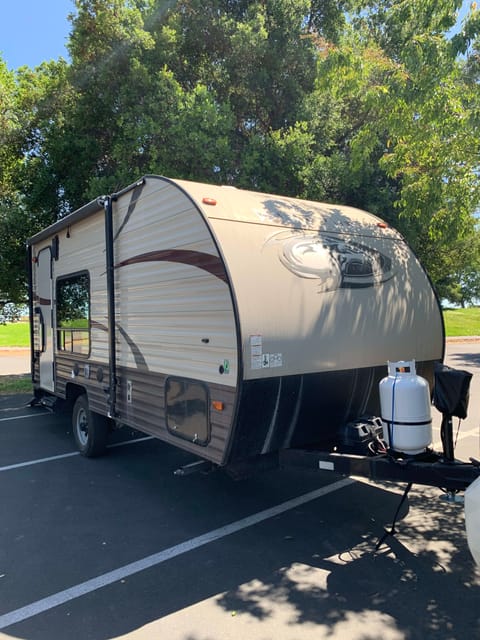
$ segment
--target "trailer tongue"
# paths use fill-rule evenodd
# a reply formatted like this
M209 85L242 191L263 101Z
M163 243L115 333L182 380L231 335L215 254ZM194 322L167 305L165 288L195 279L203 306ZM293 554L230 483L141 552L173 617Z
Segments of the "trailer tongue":
M458 492L466 491L464 499L467 541L474 560L480 567L480 462L470 457L470 463L455 460L452 427L452 417L466 418L469 398L469 387L472 376L469 372L453 369L443 365L436 365L433 403L442 414L441 436L443 452L439 453L431 449L431 423L427 382L415 374L415 362L388 363L389 376L380 382L383 434L379 433L379 418L364 418L350 424L343 438L343 445L335 451L322 451L311 448L297 448L280 451L280 463L282 467L329 471L344 475L365 477L373 480L398 482L407 484L406 494L413 483L437 487L458 501Z

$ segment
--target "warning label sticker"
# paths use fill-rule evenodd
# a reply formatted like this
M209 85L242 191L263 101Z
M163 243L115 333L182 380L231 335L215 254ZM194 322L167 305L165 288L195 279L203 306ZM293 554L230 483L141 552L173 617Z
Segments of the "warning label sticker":
M281 353L276 353L272 354L269 354L269 365L271 368L282 367L283 365L283 358Z
M262 336L260 335L251 335L250 338L250 344L252 348L255 347L262 346Z
M251 369L256 370L270 368L278 368L283 366L283 353L263 353L263 340L262 335L250 335L250 355Z
M261 369L262 367L262 355L257 355L259 356L252 356L251 359L251 368L254 370Z

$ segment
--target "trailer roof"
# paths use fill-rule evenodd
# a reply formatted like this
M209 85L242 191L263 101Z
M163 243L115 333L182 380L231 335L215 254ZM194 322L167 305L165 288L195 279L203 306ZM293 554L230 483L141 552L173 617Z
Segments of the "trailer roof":
M28 245L31 245L55 234L77 222L103 209L103 205L104 199L108 196L104 195L93 200L71 213L67 215L28 239ZM138 185L143 183L146 178L142 178L129 186L110 196L114 199L133 189Z
M230 186L222 186L167 178L155 175L147 175L118 192L111 195L114 200L148 180L157 179L176 185L189 196L206 218L229 220L253 224L261 224L314 231L326 231L332 233L349 233L355 235L368 235L397 238L401 235L376 216L365 211L344 205L337 205L245 190ZM29 246L48 237L95 213L102 210L105 196L100 196L31 237L28 241Z
M400 234L389 226L380 218L370 213L350 206L324 203L283 196L245 190L230 186L211 185L181 180L171 180L182 188L195 202L207 218L228 220L253 224L259 224L300 230L396 238L401 238Z

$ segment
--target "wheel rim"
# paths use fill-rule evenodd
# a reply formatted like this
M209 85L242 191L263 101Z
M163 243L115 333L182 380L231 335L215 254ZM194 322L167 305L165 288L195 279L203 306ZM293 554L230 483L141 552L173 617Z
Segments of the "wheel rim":
M76 431L79 443L83 446L87 445L88 439L88 419L87 412L81 407L77 414L76 425Z

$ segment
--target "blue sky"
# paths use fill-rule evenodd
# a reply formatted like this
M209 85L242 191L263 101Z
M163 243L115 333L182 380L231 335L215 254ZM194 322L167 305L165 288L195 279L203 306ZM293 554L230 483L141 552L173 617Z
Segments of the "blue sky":
M67 19L68 14L74 12L74 0L0 0L1 5L0 20L0 52L9 69L14 69L24 65L34 67L47 60L56 59L60 57L68 58L68 53L65 46L70 30L70 24ZM462 11L460 17L460 21L468 10L472 0L464 0Z
M38 66L41 62L61 57L68 58L68 53L65 46L70 30L70 24L67 19L68 14L74 12L74 0L0 0L0 52L9 69L14 69L24 65L32 67Z

